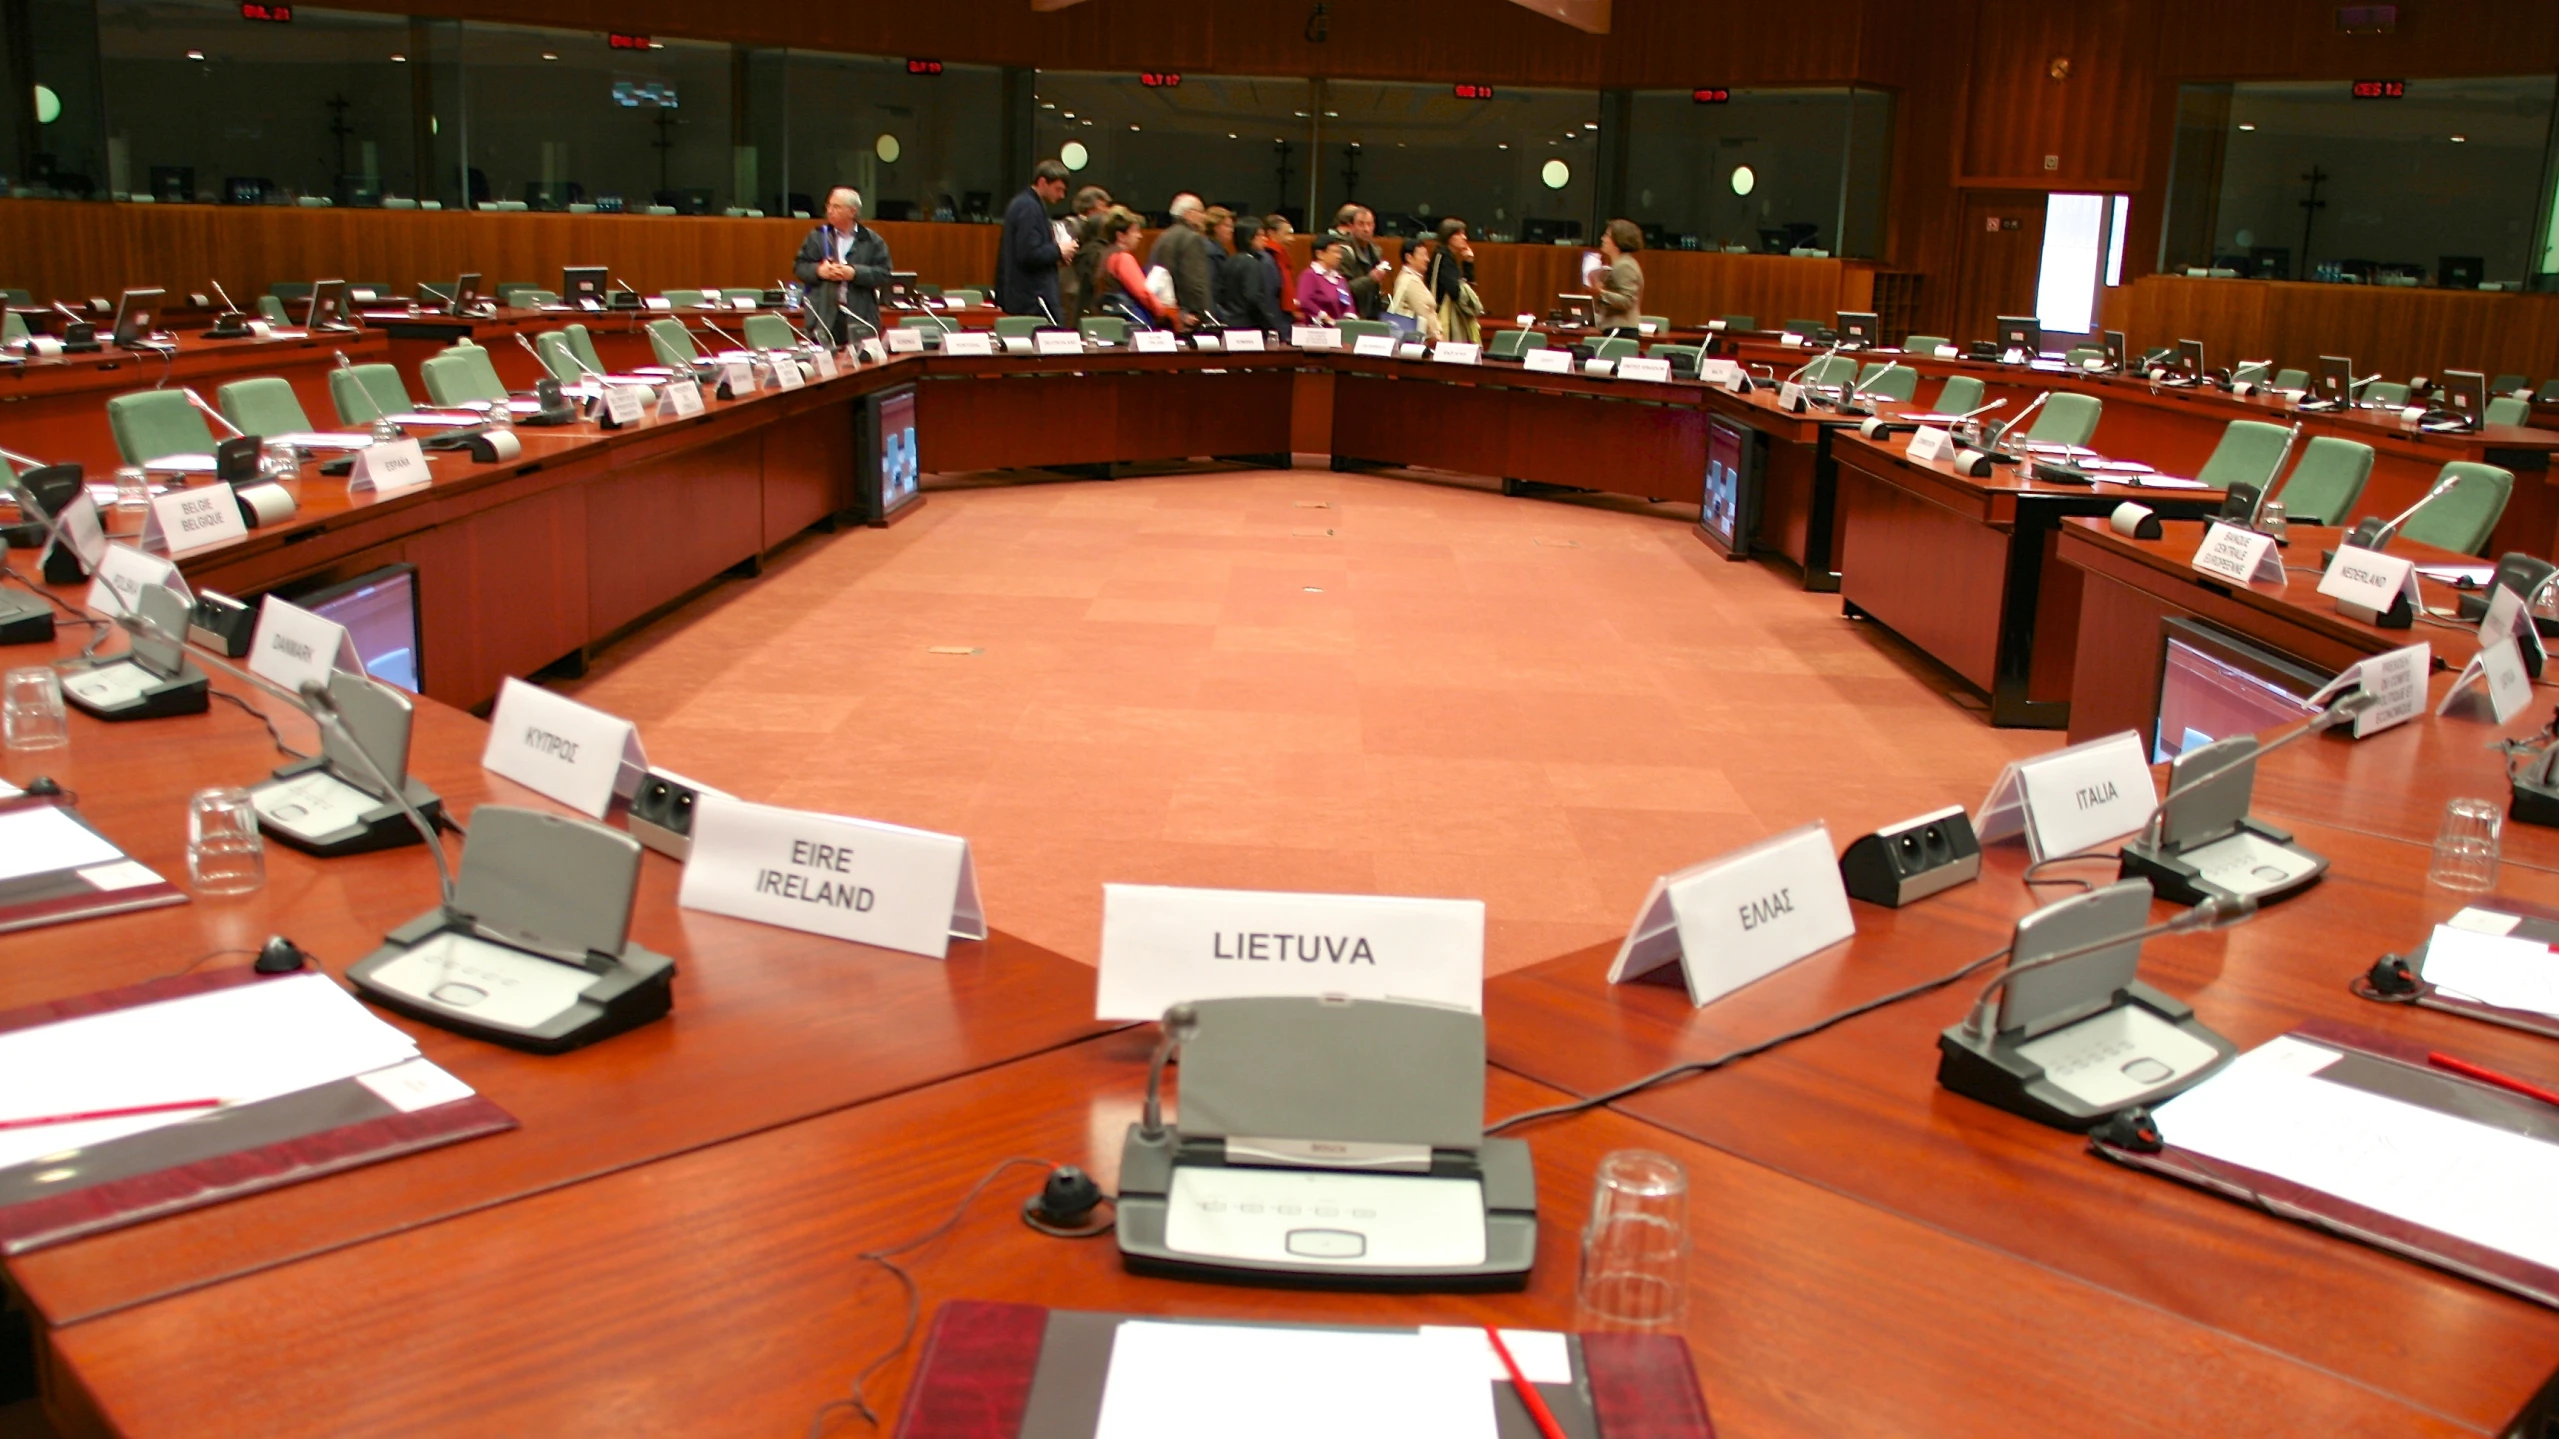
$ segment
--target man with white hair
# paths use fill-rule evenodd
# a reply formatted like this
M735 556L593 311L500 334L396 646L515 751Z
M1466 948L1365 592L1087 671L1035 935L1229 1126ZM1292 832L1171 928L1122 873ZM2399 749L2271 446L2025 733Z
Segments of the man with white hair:
M879 333L879 291L891 282L891 256L884 238L859 222L863 199L854 188L839 186L827 193L824 222L812 230L799 249L793 268L805 294L804 306L813 338L837 348Z
M1155 240L1148 257L1148 269L1164 268L1171 277L1176 306L1185 316L1203 316L1213 314L1214 271L1205 234L1206 212L1202 199L1186 191L1176 195L1169 206L1172 222Z

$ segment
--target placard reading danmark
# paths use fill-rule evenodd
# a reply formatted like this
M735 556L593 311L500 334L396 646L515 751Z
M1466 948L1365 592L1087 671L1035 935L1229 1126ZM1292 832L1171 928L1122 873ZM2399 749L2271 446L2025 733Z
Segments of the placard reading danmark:
M246 537L247 529L236 494L229 484L217 484L210 487L172 490L151 497L141 540L144 547L165 549L173 558Z
M367 671L345 626L270 594L263 599L246 665L253 673L297 694L307 680L325 684L335 669L361 675Z
M484 768L601 820L617 794L631 794L648 766L633 723L515 678L505 678L492 715L482 762Z
M1610 983L1626 983L1674 962L1679 963L1692 1004L1698 1007L1855 934L1853 918L1826 823L1816 822L1655 880L1609 971Z
M1957 447L1950 432L1933 426L1922 426L1912 433L1906 449L1907 457L1914 461L1925 462L1949 458Z
M2005 766L1977 814L1977 835L1986 844L2023 832L2034 860L2068 854L2137 832L2147 822L2158 800L2141 735L2126 730Z
M1572 367L1572 357L1569 351L1550 348L1541 348L1525 351L1521 356L1523 367L1526 372L1560 374L1569 373Z
M703 795L695 807L691 850L679 892L680 906L943 959L950 938L983 939L986 929L968 844L963 838L869 821L756 804L723 796Z
M1106 883L1096 1014L1106 1020L1153 1020L1177 1002L1245 996L1338 994L1354 998L1416 1000L1481 1012L1485 905L1475 900L1224 890Z

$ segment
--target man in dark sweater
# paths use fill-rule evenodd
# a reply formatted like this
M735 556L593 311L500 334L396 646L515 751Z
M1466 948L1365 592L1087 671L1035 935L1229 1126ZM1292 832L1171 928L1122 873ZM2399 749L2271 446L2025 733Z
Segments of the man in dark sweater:
M838 187L828 192L824 222L806 237L795 258L794 272L803 289L805 309L813 331L832 347L841 347L878 334L878 292L891 282L892 261L887 244L877 232L860 224L861 195L851 187Z
M1056 159L1043 159L1035 167L1031 185L1009 202L999 242L996 293L997 304L1007 314L1035 316L1057 322L1062 314L1057 268L1075 254L1076 240L1057 234L1047 211L1065 197L1069 171Z

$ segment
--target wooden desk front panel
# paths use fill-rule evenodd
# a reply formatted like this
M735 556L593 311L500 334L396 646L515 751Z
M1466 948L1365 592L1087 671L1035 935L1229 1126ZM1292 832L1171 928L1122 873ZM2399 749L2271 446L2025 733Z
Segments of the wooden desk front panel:
M852 493L856 443L855 408L852 404L830 404L811 409L765 428L762 433L760 551L769 552L815 524L846 509Z
M1504 383L1509 373L1488 371L1458 379L1439 379L1427 365L1411 365L1403 373L1382 375L1345 370L1335 381L1332 451L1338 455L1693 503L1703 500L1704 413L1692 403L1659 404L1546 390L1522 375L1520 384Z
M588 587L586 621L588 637L600 639L763 550L763 437L760 429L642 461L585 485Z
M1844 458L1838 472L1842 531L1841 546L1842 596L1987 693L1994 687L2011 536L1972 516L1950 510Z
M896 1338L905 1314L896 1281L850 1256L920 1237L1004 1156L1082 1165L1113 1188L1120 1138L1139 1105L1151 1036L1136 1032L1093 1042L86 1323L57 1335L55 1387L65 1404L126 1435L568 1434L614 1424L655 1434L797 1434ZM1748 1435L1957 1434L1992 1439L2060 1434L2446 1436L2462 1430L2354 1379L2341 1377L1601 1110L1527 1130L1539 1186L1540 1252L1527 1290L1503 1295L1368 1295L1193 1283L1128 1276L1109 1237L1067 1242L1033 1234L1014 1212L1043 1176L1035 1164L1000 1174L947 1237L902 1258L922 1288L924 1316L960 1297L1173 1316L1306 1322L1590 1327L1574 1306L1578 1243L1599 1158L1621 1147L1667 1152L1689 1173L1691 1258L1683 1331L1719 1431ZM1497 1070L1485 1076L1488 1115L1551 1102L1555 1091ZM922 1336L869 1384L882 1414L897 1413L921 1356ZM848 1415L826 1433L866 1432Z
M918 385L916 421L922 468L927 473L948 473L1042 465L1107 463L1117 458L1121 435L1117 415L1119 390L1100 375L1034 374L1030 375L931 379Z
M1292 374L1280 369L1258 369L1215 374L1196 371L1134 372L1115 377L1119 457L1129 460L1172 459L1226 455L1286 453L1290 447Z

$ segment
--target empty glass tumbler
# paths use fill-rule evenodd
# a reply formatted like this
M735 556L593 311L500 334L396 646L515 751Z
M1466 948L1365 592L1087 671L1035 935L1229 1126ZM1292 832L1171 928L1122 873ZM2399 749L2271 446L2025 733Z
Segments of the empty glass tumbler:
M61 747L69 742L67 711L58 675L48 666L13 668L0 677L0 734L10 749L37 750Z
M192 885L200 894L238 894L254 891L264 884L263 842L249 791L236 788L211 788L196 792L189 800L187 858Z
M2433 849L2428 879L2431 884L2456 891L2477 892L2494 888L2499 864L2502 812L2497 802L2478 798L2456 798L2447 804Z
M1598 1166L1592 1208L1584 1237L1579 1296L1582 1307L1599 1320L1621 1325L1666 1326L1679 1321L1686 1296L1688 1178L1679 1163L1663 1154L1640 1150L1621 1150L1607 1155Z

